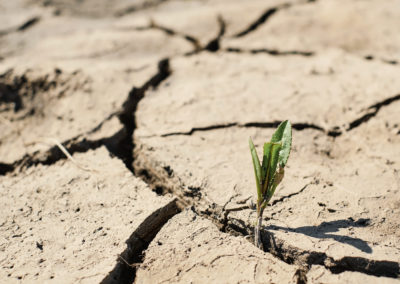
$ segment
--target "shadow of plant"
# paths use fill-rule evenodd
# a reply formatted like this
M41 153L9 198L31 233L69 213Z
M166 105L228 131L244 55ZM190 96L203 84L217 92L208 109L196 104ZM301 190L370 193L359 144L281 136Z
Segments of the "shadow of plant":
M272 225L263 228L266 230L282 230L288 232L294 232L303 234L312 237L322 239L332 239L338 242L344 243L352 246L358 249L363 252L368 253L372 253L372 249L367 242L359 238L355 237L330 234L334 232L338 232L341 228L358 227L365 227L369 225L371 219L365 219L361 218L356 221L351 218L346 219L338 220L327 222L323 222L317 226L306 226L295 228L290 228Z

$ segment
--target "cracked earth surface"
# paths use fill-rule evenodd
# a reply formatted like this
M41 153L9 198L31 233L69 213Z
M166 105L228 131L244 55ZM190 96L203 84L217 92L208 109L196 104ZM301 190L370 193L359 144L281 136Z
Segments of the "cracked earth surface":
M19 0L0 2L0 282L11 283L365 283L400 283L400 191L399 157L400 133L399 32L400 6L398 1L358 0L227 1L165 0L139 1L117 0L111 4L106 1ZM252 206L255 196L254 178L247 142L251 135L258 150L280 121L290 119L293 125L293 147L285 178L264 213L262 236L264 252L251 243L256 214ZM73 156L67 159L60 144Z

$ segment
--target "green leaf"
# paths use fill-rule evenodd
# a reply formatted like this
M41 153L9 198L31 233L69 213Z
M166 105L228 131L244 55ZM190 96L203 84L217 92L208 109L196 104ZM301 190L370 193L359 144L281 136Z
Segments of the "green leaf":
M264 149L265 153L264 152L265 159L267 159L265 163L266 167L265 179L262 185L263 186L262 190L262 194L264 197L267 193L272 180L275 175L279 157L279 153L281 149L281 144L279 143L273 143L269 142L264 145Z
M290 121L286 120L281 123L273 135L271 139L271 142L277 143L281 143L282 147L281 151L279 155L279 166L283 168L286 164L290 153L292 141L292 132L291 125Z
M253 165L254 169L255 177L256 181L257 189L258 200L261 200L262 197L261 188L262 175L260 162L256 151L255 147L251 138L249 138L249 145L252 158Z
M274 194L275 191L277 187L282 180L284 176L284 168L280 167L279 166L279 170L276 173L271 185L267 194L267 198L266 199L267 203L268 203Z
M270 153L272 144L270 143L265 143L263 148L263 152L262 169L262 180L261 184L264 184L266 179L267 169L268 171L268 165L270 157Z

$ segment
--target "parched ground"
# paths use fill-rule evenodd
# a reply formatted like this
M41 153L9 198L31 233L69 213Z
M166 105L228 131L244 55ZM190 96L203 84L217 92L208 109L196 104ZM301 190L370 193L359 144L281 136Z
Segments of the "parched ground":
M262 1L216 0L119 0L115 1L97 0L17 0L0 2L0 282L5 283L400 283L400 32L400 2L396 0L266 0ZM259 151L279 123L289 118L293 126L293 147L284 179L264 214L263 251L252 244L256 215L253 206L256 193L247 138L252 137Z

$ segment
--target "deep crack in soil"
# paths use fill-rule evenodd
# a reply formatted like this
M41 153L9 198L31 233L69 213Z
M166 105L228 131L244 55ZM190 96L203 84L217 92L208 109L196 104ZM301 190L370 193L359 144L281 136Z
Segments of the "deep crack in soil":
M10 33L17 32L23 32L29 29L38 23L42 19L38 15L27 20L20 25L16 27L12 27L7 29L1 30L0 31L0 36L4 36Z
M312 265L321 265L333 273L338 274L347 271L359 272L370 275L397 278L400 274L400 264L397 262L381 260L376 260L359 257L346 257L336 260L325 253L300 249L292 246L272 233L265 230L262 230L262 236L264 247L264 251L270 253L286 263L300 267L296 276L297 283L306 283L306 274ZM215 204L211 204L198 195L194 198L185 194L183 186L179 185L179 177L169 174L171 169L160 168L155 161L150 161L144 157L140 157L140 147L135 149L134 171L149 184L150 188L157 188L161 184L165 185L163 193L172 193L177 199L177 203L181 208L185 206L191 206L192 211L200 216L211 220L222 232L237 236L247 237L253 235L254 227L238 219L228 219L228 212L251 209L247 206L243 206L236 210L225 210L225 208ZM308 184L297 192L273 201L273 204L283 202L287 199L304 192ZM232 220L236 222L229 222Z
M272 122L250 122L242 124L235 122L224 124L219 124L202 127L195 127L190 130L186 132L174 132L162 134L159 136L163 137L183 135L187 135L189 136L196 132L208 131L218 129L222 129L234 127L250 128L254 127L255 128L276 128L282 121L274 121ZM324 132L324 129L321 127L313 124L305 123L292 123L292 128L297 130L312 129Z
M150 88L155 88L171 75L169 59L162 59L158 65L158 72L139 88L133 87L119 112L112 113L105 121L116 115L124 126L112 136L95 140L89 140L85 138L86 133L67 140L62 143L70 154L87 151L104 145L113 154L123 161L127 168L135 175L143 179L150 187L154 191L161 195L168 193L174 194L175 199L146 218L127 240L127 248L121 254L114 268L101 283L132 283L135 278L136 268L143 260L144 253L151 242L167 221L177 214L184 208L190 206L195 213L210 220L223 232L238 236L246 237L252 234L253 228L244 222L230 222L228 214L232 211L206 201L198 190L188 194L181 185L179 179L169 166L160 167L157 163L140 156L141 143L133 140L133 135L136 128L136 111L139 103ZM371 275L397 278L400 274L400 267L398 262L370 259L359 257L346 257L336 260L321 252L301 250L276 237L273 233L263 230L263 240L265 251L287 263L298 266L295 276L297 283L307 283L306 275L311 265L321 265L333 273L341 273L345 271L356 271ZM45 152L38 152L26 156L12 164L0 163L0 175L39 164L50 165L66 157L58 147L54 146ZM195 50L188 55L203 51L215 52L220 50L220 40L225 35L226 24L222 16L218 16L219 31L217 36L202 47L196 38L153 23L144 29L158 29L169 35L182 37L193 44ZM270 122L251 122L243 124L235 122L224 124L193 128L187 132L176 132L161 134L162 137L178 135L191 135L195 132L234 127L276 128L280 121ZM400 100L400 93L368 107L367 112L360 117L348 123L347 132L374 118L383 107ZM245 36L253 31L266 22L279 11L290 7L294 4L286 3L268 9L245 29L233 36L238 38ZM286 51L263 49L244 50L232 47L220 51L243 53L265 53L277 56L293 55L306 56L311 56L315 53L311 51L292 50ZM13 85L0 84L0 100L6 103L13 103L16 112L23 108L23 102L19 93L15 93ZM340 136L344 133L337 127L327 130L317 125L306 123L292 123L295 130L312 129L323 132L332 137ZM118 17L141 10L156 6L167 0L157 0L146 4L127 7L116 13ZM39 16L30 19L11 31L25 31L39 22ZM302 193L308 185L294 193L273 201L272 205ZM94 133L102 127L104 121L89 132ZM248 206L243 206L237 210L249 210ZM386 61L390 64L397 64L397 61ZM23 80L15 83L24 84ZM369 60L374 58L365 58Z
M34 17L28 20L16 29L18 30L16 31L22 32L20 31L24 31L30 28L36 24L40 21L40 17L36 16L38 17Z
M221 39L224 35L226 31L226 24L222 16L220 15L218 15L217 19L219 26L219 31L215 39L210 40L208 44L204 47L204 50L211 52L215 52L219 50L220 48L220 41Z
M361 272L369 275L390 277L393 278L397 278L400 274L400 266L398 262L388 261L383 260L381 261L359 257L344 257L338 260L336 260L332 257L327 256L327 254L322 252L308 251L302 250L296 247L294 247L275 237L273 233L263 230L263 242L265 251L273 254L273 255L290 264L297 264L308 269L313 265L321 265L333 273L338 274L346 271Z
M400 94L398 94L393 96L376 103L366 108L367 112L358 118L348 123L348 125L346 129L346 131L350 131L369 121L372 118L376 116L381 109L382 107L387 106L391 104L400 100ZM328 135L334 137L336 137L342 135L343 133L338 126L333 127L329 132L328 130Z
M168 78L172 71L171 71L169 63L169 58L161 60L158 64L158 72L151 78L140 88L133 87L131 91L129 92L127 100L123 103L122 110L118 115L121 122L124 126L123 132L123 136L118 146L120 146L115 149L114 153L116 156L121 158L129 170L133 171L132 165L133 159L133 147L134 149L133 133L136 128L136 120L135 113L140 100L144 98L146 91L151 88L155 88L163 81Z
M127 248L121 253L113 270L103 279L102 284L110 284L114 283L125 284L130 284L134 282L137 268L143 261L144 253L151 242L167 221L180 212L175 199L174 199L165 206L155 211L143 221L140 225L131 235L126 242Z
M95 127L86 133L77 136L61 143L64 148L72 155L79 152L85 152L96 149L105 145L108 151L123 161L127 168L133 173L132 163L133 161L133 150L134 144L133 137L133 133L136 127L135 114L138 104L145 95L146 91L151 88L155 88L171 74L169 63L169 59L162 59L158 65L158 72L139 88L133 87L122 107L121 111L112 113ZM142 261L143 255L148 246L153 239L166 222L180 211L183 206L178 205L176 198L165 206L157 210L147 217L137 229L132 234L127 241L127 249L121 253L114 268L101 283L134 283L136 268ZM43 152L39 151L30 155L26 155L20 160L16 161L12 164L0 163L0 175L4 175L13 171L20 172L27 168L38 164L47 165L51 165L62 159L67 158L58 146L53 146L48 150ZM112 136L95 140L88 140L84 137L101 129L104 123L117 115L124 126ZM13 93L15 88L12 88Z
M288 50L282 51L284 50L270 49L265 48L259 49L251 49L247 50L239 48L233 47L229 47L222 50L224 51L234 53L243 53L256 54L263 53L268 54L274 56L281 56L296 55L308 57L315 55L315 52L310 51L292 50Z
M162 4L163 3L169 1L167 0L153 0L151 1L145 1L142 3L138 4L134 4L121 9L115 13L116 18L117 17L121 17L129 14L134 13L138 11L144 10L155 7Z
M0 175L6 175L7 173L14 172L16 173L21 172L25 169L39 164L46 165L51 165L63 159L67 158L60 148L54 144L51 148L45 151L37 151L31 154L26 154L20 159L10 164L4 163L0 163ZM73 155L75 153L81 153L96 149L103 145L110 151L115 148L116 141L121 141L120 132L110 137L101 138L96 140L90 140L85 138L85 136L97 132L103 125L107 121L117 114L113 113L91 130L86 133L77 135L77 136L59 143L65 148L69 154ZM37 141L39 142L55 144L43 138L43 141Z
M182 209L190 205L195 213L203 217L210 219L224 232L245 237L252 234L253 228L243 223L230 224L224 209L214 204L209 204L199 195L187 195L179 185L179 181L173 178L172 170L168 168L159 169L153 164L143 164L143 160L132 158L138 155L132 155L133 148L141 150L139 146L134 146L133 133L136 128L135 114L138 104L144 97L147 90L156 87L171 74L168 58L159 62L158 72L139 88L134 87L130 92L120 112L112 114L105 120L110 119L114 114L118 116L124 127L111 137L91 141L79 136L63 142L64 147L72 154L78 152L84 152L105 145L109 151L124 161L128 168L148 183L152 189L160 194L171 193L177 197L174 201L149 216L127 241L128 247L121 255L113 271L104 279L102 283L131 283L134 279L137 265L141 263L143 254L152 240L165 223ZM336 260L322 252L305 251L289 245L284 241L277 238L271 233L263 230L263 239L265 251L289 264L298 264L297 283L306 283L306 273L312 265L322 265L333 273L340 273L346 271L356 271L371 275L396 278L400 273L399 263L390 261L379 261L358 257L346 257ZM54 146L44 153L38 152L30 156L26 156L12 165L0 164L0 174L4 174L17 168L28 167L38 164L50 165L65 157L58 147ZM273 122L251 122L242 125L235 123L198 128L193 128L188 132L167 133L161 136L184 135L190 135L195 132L230 127L249 127L274 128L278 125L279 121ZM371 112L352 122L347 130L352 129L367 121L377 114L381 108L399 100L400 95L396 95L366 108ZM324 129L316 125L304 123L293 123L293 129L300 130L309 128L324 132ZM301 193L307 188L305 187L298 192L274 201L274 204ZM98 131L104 122L101 122L92 132Z
M365 60L372 61L376 59L380 60L382 62L393 65L397 65L399 63L398 60L391 59L387 60L389 59L382 59L381 57L381 59L374 57L376 56L370 55L366 55L368 56L364 56L364 58Z
M258 27L262 25L267 22L270 18L278 12L282 10L287 9L295 5L311 3L318 1L316 0L307 0L307 1L296 3L283 3L274 7L269 8L246 28L239 32L234 35L233 36L233 37L238 38L243 37L252 32L258 29Z
M292 5L289 3L286 3L270 8L265 11L261 16L252 23L248 27L233 36L237 38L242 37L257 29L259 26L267 22L267 20L279 11L279 10L288 8Z
M181 135L187 135L189 136L196 132L208 131L218 129L222 129L236 127L242 127L247 128L251 127L262 128L276 128L282 121L273 121L271 122L249 122L242 124L237 122L233 122L224 124L220 124L212 125L201 127L192 127L189 131L183 132L173 132L161 134L160 137L165 137ZM371 118L375 117L382 108L396 102L400 100L400 94L398 94L393 96L376 103L366 108L366 112L358 118L351 121L347 123L346 132L350 131L369 121ZM344 133L339 126L335 126L330 129L325 129L322 127L315 124L307 123L292 123L292 128L300 131L306 129L312 129L326 133L329 137L336 137L340 136Z
M176 36L182 38L192 44L194 49L191 53L196 53L201 50L201 45L199 40L195 37L191 35L174 30L165 26L160 25L153 20L152 19L150 25L142 27L138 27L134 28L135 30L140 31L152 30L152 29L161 31L168 35L169 36Z
M110 153L121 159L129 170L133 171L132 165L133 157L133 132L136 127L135 118L135 113L138 103L144 96L146 91L150 88L155 88L171 74L169 63L169 59L162 59L158 65L158 72L153 76L139 88L133 87L128 96L127 100L123 103L122 110L117 112L112 113L91 130L85 133L76 136L60 143L72 156L74 153L85 152L96 149L104 145ZM13 103L15 111L20 110L23 106L21 97L28 97L24 92L21 96L21 90L29 89L29 97L34 97L38 90L52 88L56 85L55 81L48 82L47 77L33 82L28 81L24 75L13 80L15 85L4 85L5 91L1 93L0 99L8 103ZM55 145L46 151L37 151L32 154L28 154L11 164L4 163L0 163L0 175L4 175L10 172L16 171L20 172L25 168L40 164L47 165L51 165L62 159L67 158L59 147ZM87 135L97 132L103 125L107 121L116 115L118 115L123 127L110 137L105 137L95 140L91 140L85 139ZM13 71L9 71L0 76L0 80L5 77L8 77ZM2 86L0 81L0 87Z

